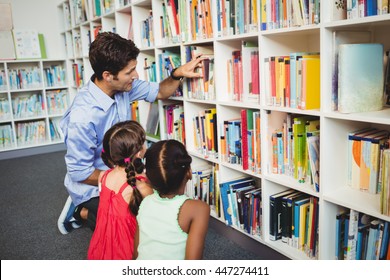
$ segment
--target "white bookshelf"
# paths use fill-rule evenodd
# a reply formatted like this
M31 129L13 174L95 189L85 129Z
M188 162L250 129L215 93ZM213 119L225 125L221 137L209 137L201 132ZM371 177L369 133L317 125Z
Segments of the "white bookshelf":
M331 63L332 49L332 32L336 30L356 30L367 29L373 32L373 41L384 45L384 49L390 49L390 14L336 21L331 21L332 9L330 1L321 1L321 20L319 24L263 31L259 29L250 33L218 37L216 32L217 22L214 13L213 18L214 37L206 39L176 43L165 43L162 39L157 20L154 20L155 42L153 46L143 47L140 36L140 22L148 16L151 10L156 19L162 14L161 0L124 1L117 0L113 9L93 18L91 9L89 18L78 24L71 23L69 27L65 25L61 34L69 50L68 59L72 64L75 60L84 66L84 82L93 74L88 61L87 49L89 43L85 35L97 25L101 25L103 31L114 31L128 39L130 20L132 20L134 40L141 51L138 62L140 79L144 78L143 69L143 59L147 58L158 63L158 56L164 49L174 49L180 52L184 63L184 47L190 45L201 45L213 48L215 61L216 100L209 101L189 99L184 92L184 98L174 98L164 101L159 101L161 135L164 139L164 117L161 111L163 105L178 102L183 104L185 117L186 143L188 150L194 158L194 163L205 162L219 164L221 182L242 176L251 175L261 181L263 210L262 237L252 237L259 242L293 259L309 259L302 252L279 241L269 241L269 195L291 188L319 198L319 259L334 259L335 251L335 215L342 208L353 209L390 222L390 217L380 214L379 195L374 195L351 189L347 184L347 136L350 131L369 126L390 130L390 108L385 108L378 112L371 112L356 114L340 114L331 110L332 67ZM207 108L216 108L218 117L218 140L221 133L219 128L223 120L239 116L241 108L259 109L261 115L262 147L262 174L257 174L243 170L239 166L226 163L219 158L205 157L195 149L194 144L192 116ZM320 159L320 192L315 192L309 185L299 183L290 177L272 174L270 159L270 132L281 126L283 120L289 113L319 117L321 125ZM283 107L268 106L266 102L265 89L264 61L266 57L283 55L301 51L321 53L321 108L317 110L302 110ZM259 46L260 60L260 103L252 103L232 102L226 95L226 61L231 55L232 50L239 49L243 40L257 42ZM77 32L81 33L82 56L74 55L75 45L72 39ZM70 5L76 0L66 0L57 7L62 14L64 2ZM140 104L140 114L147 115L147 105ZM212 12L216 12L216 1L212 1ZM140 122L145 125L145 117ZM93 1L89 0L89 9ZM214 212L211 217L216 217Z
M0 114L0 127L2 127L2 141L0 147L0 152L16 150L21 149L63 143L62 134L59 129L59 121L65 111L71 102L68 85L68 74L67 61L62 59L37 59L35 60L12 60L0 62L0 71L2 75L2 84L0 87L0 98L2 104ZM48 78L48 71L58 77ZM20 82L20 75L22 78L24 82Z

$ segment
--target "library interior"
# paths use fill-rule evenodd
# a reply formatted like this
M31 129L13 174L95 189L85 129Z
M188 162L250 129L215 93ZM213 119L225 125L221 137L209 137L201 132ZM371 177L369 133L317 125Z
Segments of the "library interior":
M291 0L83 0L32 1L0 0L0 164L6 166L8 162L23 162L25 158L37 156L45 162L45 155L60 153L59 163L62 167L56 188L61 191L61 204L66 200L63 178L65 145L60 121L80 89L88 82L93 74L89 59L89 46L101 32L112 32L133 41L139 49L137 69L139 79L157 83L171 76L176 68L201 55L203 59L196 69L202 77L182 79L179 87L170 98L150 103L142 100L129 102L130 118L140 123L146 131L146 143L148 147L161 140L174 139L183 143L192 159L192 179L188 181L185 193L191 198L204 201L210 206L210 223L222 236L227 228L231 233L224 236L237 243L250 243L253 250L268 250L261 257L300 260L390 260L390 0L349 1ZM23 255L5 255L1 258L31 259L35 257ZM43 178L36 178L29 186L38 189ZM12 180L4 178L16 173L3 173L0 180L12 184ZM57 218L63 206L58 204L58 213L50 213ZM41 171L38 177L54 176ZM2 193L10 186L2 183Z

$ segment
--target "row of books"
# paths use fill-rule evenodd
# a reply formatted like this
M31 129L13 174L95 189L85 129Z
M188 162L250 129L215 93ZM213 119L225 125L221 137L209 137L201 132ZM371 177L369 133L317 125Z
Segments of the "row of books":
M162 7L162 16L160 19L160 30L162 30L161 36L164 43L177 43L183 41L190 41L214 37L213 36L211 1L209 0L194 0L190 1L182 0L163 0Z
M73 26L77 26L84 22L108 13L114 10L115 4L115 0L75 0L71 1L71 5L67 2L62 3L63 9L65 28L69 29ZM74 19L72 23L72 18ZM71 15L72 12L73 17Z
M201 62L201 67L199 67L194 71L201 73L202 77L200 78L187 79L187 94L188 98L192 99L205 100L215 100L215 93L214 70L214 55L213 51L212 46L185 46L185 57L186 63L193 59L196 59L200 54L204 58Z
M44 77L46 86L49 87L63 86L66 85L66 70L63 66L59 65L51 65L50 67L46 67L43 69L44 73Z
M164 115L165 116L164 120L166 136L166 139L174 139L179 141L185 144L186 142L185 132L184 111L183 105L179 104L174 104L170 105L163 105Z
M42 97L42 94L40 94L34 93L36 94L24 95L16 95L16 97L12 99L12 106L13 114L15 118L20 118L40 116L43 114L45 108L44 101Z
M141 38L141 45L143 48L152 47L155 45L154 39L153 22L154 21L153 16L152 10L150 10L150 13L148 17L144 20L140 22Z
M201 111L196 115L192 118L194 131L194 146L197 152L201 154L205 157L218 158L218 152L217 129L217 114L215 108L209 108Z
M46 93L46 102L47 110L49 114L63 114L68 107L68 90L65 90L61 89L63 90L47 90Z
M234 227L254 236L261 236L262 218L262 210L261 187L258 181L257 181L252 177L244 177L218 184L219 186L222 207L221 211L222 217L226 224Z
M264 59L265 71L265 85L267 105L302 109L304 110L320 108L320 53L299 52L295 52L285 56L273 56Z
M248 0L244 1L236 0L220 0L216 2L217 6L216 8L217 22L217 33L219 37L254 32L258 30L259 22L259 18L260 8L258 5L258 1L254 0Z
M201 200L205 202L211 206L219 205L219 200L217 196L216 189L217 189L216 185L217 181L216 179L218 170L218 166L215 164L205 164L195 165L194 163L191 167L192 173L192 179L187 183L186 188L186 194L190 197L194 199Z
M50 136L52 141L60 141L63 139L64 139L62 131L60 127L60 118L51 118L49 120Z
M41 87L42 85L41 70L37 67L30 67L28 68L19 68L9 69L8 72L9 82L9 86L11 90L22 89L28 89Z
M241 177L220 183L219 178L219 165L214 163L208 164L192 164L192 179L186 184L186 194L192 198L202 200L209 204L212 212L216 217L221 219L228 225L252 235L259 237L261 236L262 220L262 211L261 188L259 181L251 177Z
M335 241L335 260L390 260L390 244L389 240L390 230L389 226L390 222L381 220L359 212L353 209L348 210L346 209L336 215L335 220L336 224Z
M272 173L277 174L284 174L292 177L300 183L307 183L312 185L314 190L318 193L320 188L319 181L319 146L320 122L318 117L294 115L287 115L282 127L272 132L271 141L272 139Z
M389 0L365 0L363 1L344 1L343 5L345 5L343 14L341 19L353 19L365 17L370 16L388 14L389 12Z
M45 108L47 108L49 114L63 114L68 106L68 94L67 90L50 90L46 92L46 103L45 103L41 93L33 93L26 95L15 95L16 97L13 96L11 103L12 103L12 113L15 118L21 118L39 116L44 113ZM10 110L9 106L8 99L2 98L0 100L0 118L4 119L10 116Z
M381 178L380 174L382 173L383 165L383 154L385 150L389 150L390 141L389 138L389 131L372 128L366 128L358 130L349 133L348 138L348 185L353 188L375 194L381 191Z
M269 238L273 241L280 240L292 247L302 251L311 258L318 258L318 236L319 198L305 194L295 190L290 189L288 190L279 192L270 196L269 199L270 214L269 225Z
M0 120L5 120L9 119L11 114L10 110L9 101L7 97L6 96L4 97L0 97Z
M72 70L74 85L78 88L84 85L84 66L81 62L77 62L72 64Z
M158 55L159 65L159 70L158 72L160 77L160 81L161 81L170 76L173 70L181 65L181 58L179 53L176 53L172 51L167 50L163 50L161 54ZM181 86L179 86L175 93L171 96L180 97L178 96L183 96L183 91Z
M297 26L317 24L320 22L320 0L260 0L261 10L261 30L268 30L282 28L287 28Z
M257 43L246 41L242 41L240 50L236 50L232 52L232 57L227 62L227 89L228 93L231 97L230 99L234 101L253 102L259 103L260 99L260 85L259 56L259 52Z
M178 43L181 41L180 34L180 29L178 17L178 0L162 0L162 15L160 18L160 22L161 38L164 43Z
M261 126L260 111L249 109L242 109L240 112L240 118L225 120L223 123L223 127L220 138L220 155L221 161L227 162L231 164L236 164L241 165L243 170L249 170L255 173L261 174L261 132L260 128Z
M46 126L45 121L41 120L37 121L29 122L21 122L16 124L16 136L18 145L23 145L40 144L46 141Z
M157 82L157 69L155 61L151 61L151 63L148 58L144 58L144 77L146 81L153 82Z
M0 148L2 149L6 149L11 147L14 145L14 141L12 128L11 124L2 124L4 125L0 125Z

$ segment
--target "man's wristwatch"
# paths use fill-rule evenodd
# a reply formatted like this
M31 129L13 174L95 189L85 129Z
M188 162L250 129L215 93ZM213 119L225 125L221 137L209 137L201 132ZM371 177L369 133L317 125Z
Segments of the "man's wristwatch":
M175 80L180 81L185 77L182 76L178 77L174 75L174 72L179 68L176 68L172 70L170 76L171 78Z

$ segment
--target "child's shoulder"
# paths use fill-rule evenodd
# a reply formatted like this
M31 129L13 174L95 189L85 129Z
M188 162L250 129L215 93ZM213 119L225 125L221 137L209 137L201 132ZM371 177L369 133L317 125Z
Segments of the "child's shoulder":
M153 189L151 185L149 183L141 181L139 183L137 180L137 188L140 192L143 198L151 194L153 194Z
M208 216L210 213L210 207L206 202L199 200L191 199L187 199L183 206L183 207L187 208L190 211L194 211L195 213L199 213L203 215L205 213L207 213Z

